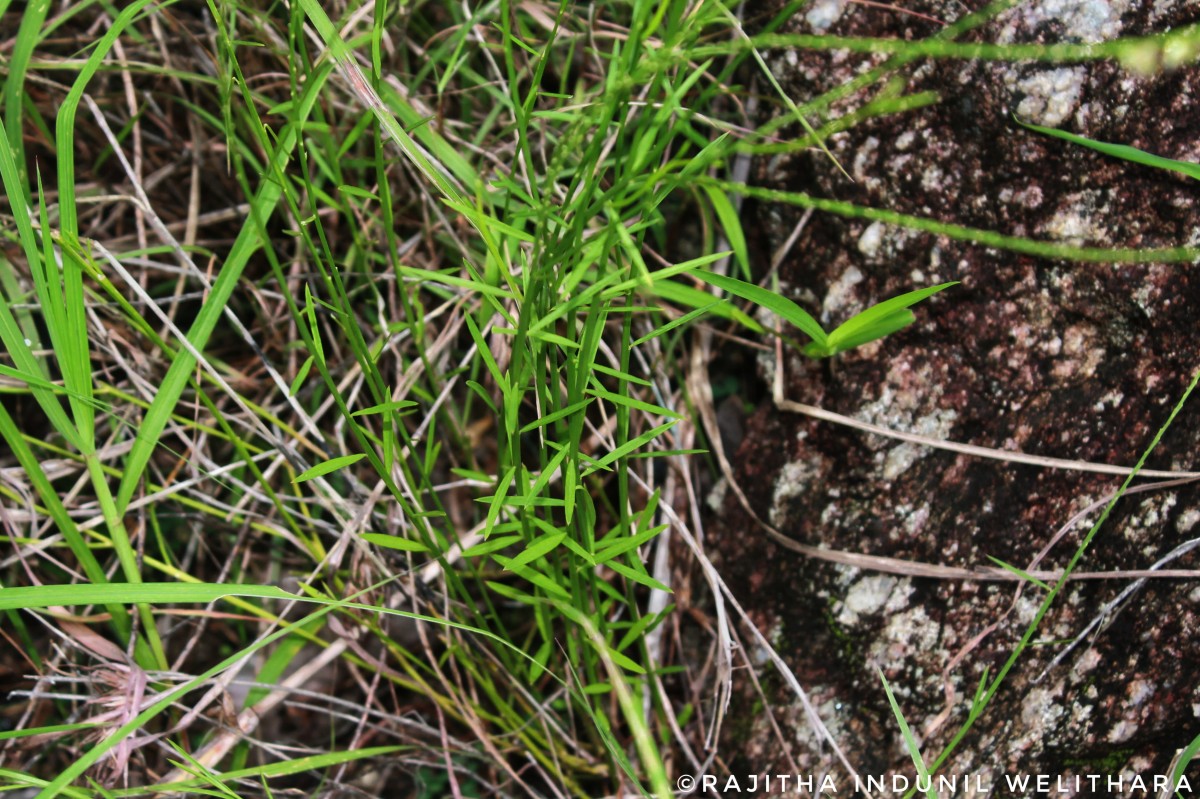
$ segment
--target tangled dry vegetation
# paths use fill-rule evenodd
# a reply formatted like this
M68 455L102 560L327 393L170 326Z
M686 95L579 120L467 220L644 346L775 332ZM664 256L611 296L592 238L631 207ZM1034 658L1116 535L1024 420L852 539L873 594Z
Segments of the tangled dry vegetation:
M684 185L724 163L720 132L749 122L729 81L745 54L694 64L685 53L706 31L735 32L723 6L556 7L282 3L0 5L5 127L14 158L6 162L1 326L6 348L1 409L6 596L2 782L70 795L124 795L202 787L229 795L592 795L633 790L639 779L661 794L672 757L692 759L724 704L700 693L731 644L727 622L670 613L677 566L661 530L672 524L701 559L694 451L704 437L691 425L678 364L688 364L685 328L713 298L657 269L684 248L705 265L736 214L729 200ZM706 114L680 112L685 96Z

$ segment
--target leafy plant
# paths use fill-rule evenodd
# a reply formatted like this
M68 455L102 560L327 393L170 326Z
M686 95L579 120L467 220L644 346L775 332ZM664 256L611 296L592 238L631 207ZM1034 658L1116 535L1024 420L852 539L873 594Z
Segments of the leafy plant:
M1200 181L1200 164L1161 157L1127 145L1103 142L1057 129L1038 125L1016 118L1017 123L1031 130L1090 148L1109 156L1155 168L1178 173Z
M915 321L915 316L909 307L959 282L953 281L912 291L877 304L855 315L827 334L814 318L792 301L772 291L738 279L697 269L690 271L692 275L734 295L768 309L806 334L812 340L802 348L805 354L814 358L825 358L866 344L903 329Z

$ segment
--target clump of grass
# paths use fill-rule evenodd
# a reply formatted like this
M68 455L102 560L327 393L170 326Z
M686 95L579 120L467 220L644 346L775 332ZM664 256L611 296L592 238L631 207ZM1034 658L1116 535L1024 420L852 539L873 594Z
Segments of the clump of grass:
M58 24L87 27L97 10L51 20L44 5L28 9L6 83L7 157L0 164L24 261L10 264L0 319L13 391L34 400L53 432L30 439L30 409L0 426L61 540L32 533L23 544L43 553L27 590L12 589L11 608L103 602L109 620L52 658L57 671L99 651L79 642L110 626L106 657L147 678L157 702L134 707L110 736L91 746L65 728L27 725L22 734L54 733L55 745L25 760L24 774L57 772L44 794L61 791L139 729L165 734L186 753L122 748L121 778L213 780L214 768L262 778L295 757L249 737L221 749L222 732L172 703L239 664L252 679L271 685L317 649L338 649L364 716L358 725L329 726L336 751L353 751L378 734L403 743L413 774L440 758L459 781L588 795L627 782L666 794L667 670L649 641L670 613L668 571L652 576L643 553L666 528L656 462L686 457L674 433L687 411L671 378L683 325L708 310L749 321L681 278L725 258L714 246L720 229L748 268L736 215L722 193L691 188L696 176L720 172L731 152L718 127L737 115L728 84L742 57L694 63L687 54L702 41L729 35L728 15L721 4L607 6L593 19L572 8L371 7L365 14L303 2L289 9L214 2L200 20L137 1L117 16L84 62L70 61L50 33ZM188 119L192 184L185 198L147 180L145 151L162 160L162 108L169 105ZM703 255L663 270L658 245L682 207L700 210ZM81 174L94 174L125 194L137 234L122 240L81 191ZM314 602L357 596L353 609L284 623L291 593L241 590L240 585L296 585ZM70 76L53 141L37 139L47 108L13 99L28 80L60 93L52 68ZM371 724L370 709L384 697L408 697L442 732ZM231 190L246 202L219 240L199 235L199 217ZM88 480L66 505L40 462L50 450ZM162 604L220 598L236 614L161 616ZM35 148L55 149L56 193L35 181L41 161L25 150L27 126ZM397 608L436 624L399 632L384 619ZM227 640L227 657L196 645L216 629ZM40 314L27 304L18 267L29 269ZM45 636L10 614L19 636L34 644ZM43 704L52 665L34 661ZM102 525L75 523L89 501ZM178 64L170 43L201 48ZM130 99L99 91L100 83L124 84ZM115 581L105 569L110 550L122 569ZM201 674L177 686L168 674ZM46 330L50 350L31 345Z

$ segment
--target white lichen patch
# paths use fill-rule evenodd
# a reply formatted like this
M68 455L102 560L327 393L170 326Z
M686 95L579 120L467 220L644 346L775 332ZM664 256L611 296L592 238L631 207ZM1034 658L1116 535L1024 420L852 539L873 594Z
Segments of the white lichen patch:
M1115 408L1120 405L1124 398L1124 394L1116 389L1111 389L1102 396L1092 407L1098 412L1105 410L1105 407Z
M998 196L1002 202L1010 203L1031 209L1036 209L1042 204L1044 197L1041 187L1034 185L1018 190L1006 187L1001 190Z
M904 473L919 459L928 455L931 449L908 442L904 442L889 450L884 457L881 473L884 479L890 481L895 479ZM927 415L913 419L908 425L906 432L912 432L932 439L947 440L959 414L954 409L939 409Z
M1086 200L1082 202L1074 202L1059 209L1051 219L1042 226L1042 230L1050 237L1076 246L1103 243L1107 237L1106 230L1099 220L1105 218L1106 208L1095 209Z
M1097 343L1098 333L1093 327L1081 324L1069 326L1063 333L1061 356L1052 369L1052 374L1056 377L1064 379L1070 378L1075 379L1091 377L1102 362L1106 354L1105 347Z
M1139 728L1139 723L1126 719L1120 721L1113 727L1108 736L1108 741L1112 743L1122 743L1133 737L1137 732Z
M929 192L937 191L945 186L946 176L941 168L934 166L926 170L922 176L922 188Z
M1015 110L1021 118L1047 127L1057 127L1073 115L1079 104L1087 72L1084 67L1062 67L1054 69L1040 70L1031 74L1022 75L1014 68L1005 73L1005 82L1011 90L1023 96Z
M783 646L783 621L777 618L766 634L765 638L776 652ZM751 655L757 666L765 666L771 659L771 651L756 639L751 646Z
M1041 602L1026 593L1021 596L1017 601L1015 609L1015 614L1018 624L1028 626L1036 616L1040 608Z
M998 38L1003 44L1015 41L1018 29L1031 30L1047 22L1059 23L1064 27L1063 33L1067 38L1080 40L1085 43L1097 43L1118 37L1122 29L1120 18L1130 9L1131 0L1040 0L1027 4L1023 4L1006 17L1006 24Z
M865 256L869 258L874 258L879 252L884 242L885 225L881 222L876 221L868 226L858 240L858 249Z
M1015 729L1018 733L1011 748L1019 751L1031 748L1040 748L1054 738L1053 732L1063 718L1064 708L1056 699L1063 691L1060 683L1053 686L1036 686L1027 693L1023 701L1020 714L1020 720Z
M709 508L715 512L720 512L723 506L728 487L728 481L723 475L715 484L709 493L706 502Z
M786 526L786 509L790 499L803 493L813 481L819 478L820 470L819 463L801 459L788 463L780 470L776 478L773 500L769 515L770 523L777 527Z
M884 479L891 481L907 471L923 452L915 444L904 442L886 453L882 473Z
M940 395L944 380L936 379L929 363L914 370L909 362L901 360L894 363L888 374L877 399L860 407L855 416L862 420L897 431L913 433L941 440L948 439L958 416L956 410L936 407L931 411L918 415L917 411L936 401ZM905 442L882 452L887 443L880 442L872 445L880 453L875 457L886 480L893 480L908 469L918 459L925 456L929 449Z
M1085 675L1095 669L1102 662L1102 655L1093 647L1088 647L1075 661L1073 665L1073 671L1080 676Z
M1153 317L1156 311L1161 307L1166 307L1171 304L1172 298L1163 296L1162 286L1172 284L1172 278L1169 272L1169 268L1164 265L1153 265L1148 268L1145 280L1134 290L1133 297L1135 302L1148 318Z
M865 140L860 148L855 155L852 167L852 172L855 179L860 182L865 181L868 177L868 164L872 159L873 156L879 148L880 142L877 137L871 136Z
M848 0L814 0L804 17L815 33L825 33L842 15L846 7Z
M839 313L857 304L853 299L853 287L862 282L864 277L861 271L855 266L850 266L835 280L831 284L822 304L822 319L827 324L834 314L843 315Z
M927 504L923 504L904 516L904 529L911 537L919 534L923 531L930 516L930 506Z
M1130 682L1127 688L1127 693L1130 703L1133 708L1139 708L1145 704L1147 700L1153 696L1154 692L1154 687L1151 682L1143 679L1135 679Z
M911 658L915 652L931 652L937 646L941 627L939 623L930 618L922 606L918 605L890 616L887 625L870 645L869 658L872 664L882 666L895 665Z
M1170 511L1178 502L1177 496L1173 491L1160 496L1147 498L1139 504L1137 511L1123 528L1122 533L1126 539L1135 543L1140 542L1148 544L1144 551L1147 556L1153 557L1157 551L1160 537L1159 527Z
M1193 508L1189 508L1183 511L1177 519L1175 526L1177 531L1182 534L1186 534L1190 533L1200 519L1200 510Z
M840 699L837 687L819 684L811 686L805 686L813 706L813 710L834 740L843 740L846 733L847 722L855 717L854 708ZM788 715L794 721L787 726L794 730L794 739L802 752L816 753L825 751L828 744L824 734L820 733L810 720L809 713L802 702L795 702L788 709ZM768 736L760 737L753 740L775 740ZM770 713L755 714L764 718L770 718ZM789 795L794 783L788 786ZM746 786L747 782L743 781L741 785ZM774 785L779 786L780 782L776 781Z
M885 607L898 581L896 577L884 574L871 574L853 583L843 602L837 616L838 623L843 626L853 626L859 623L861 617L875 615Z

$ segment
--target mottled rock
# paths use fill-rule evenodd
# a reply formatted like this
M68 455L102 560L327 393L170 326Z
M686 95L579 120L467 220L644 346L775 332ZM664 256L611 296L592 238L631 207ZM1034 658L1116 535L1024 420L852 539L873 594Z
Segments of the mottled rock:
M1133 465L1200 366L1200 296L1193 264L1093 264L1043 260L868 221L817 213L809 222L780 272L783 290L828 325L912 287L950 280L962 281L918 308L918 322L902 333L839 357L833 366L789 356L785 388L790 398L897 430L1054 457ZM829 138L828 145L853 182L818 151L762 159L757 180L766 185L1005 233L1077 245L1144 248L1200 243L1200 188L1181 176L1121 161L1020 127L1012 114L1105 141L1129 144L1171 158L1200 161L1200 67L1149 76L1130 74L1111 62L1070 64L941 61L910 64L906 92L937 90L938 105L866 122ZM825 722L859 769L871 774L912 768L875 670L882 669L930 759L942 750L962 724L983 671L997 672L1036 613L1045 592L1030 585L1014 604L1015 585L886 575L803 558L768 541L727 491L713 538L723 573L821 708ZM756 512L797 541L830 549L963 567L990 566L989 555L1024 569L1070 518L1119 487L1119 478L999 463L890 440L765 407L748 421L734 469ZM1044 619L1035 641L942 771L986 775L994 785L1005 774L1165 774L1176 752L1200 732L1200 588L1190 580L1151 580L1057 664L1052 660L1131 583L1128 579L1073 582ZM1197 3L1123 0L1041 0L1019 6L965 38L969 41L1093 42L1169 29L1200 17ZM1128 496L1098 533L1080 568L1090 571L1143 569L1197 534L1200 496L1192 485ZM940 26L922 17L864 3L818 2L796 17L790 31L923 38ZM769 60L790 97L801 103L845 82L883 58L809 51L772 54ZM735 712L725 751L742 753L734 768L763 772L786 762L765 718ZM832 764L782 683L767 681L771 699L801 768ZM1158 469L1196 469L1200 415L1186 407L1147 464ZM764 253L784 241L801 214L778 205L751 204ZM1062 569L1098 514L1077 522L1038 567ZM961 4L918 2L904 7L948 22L965 10ZM863 104L861 95L833 105L834 116ZM1173 562L1172 568L1200 568L1194 553Z

